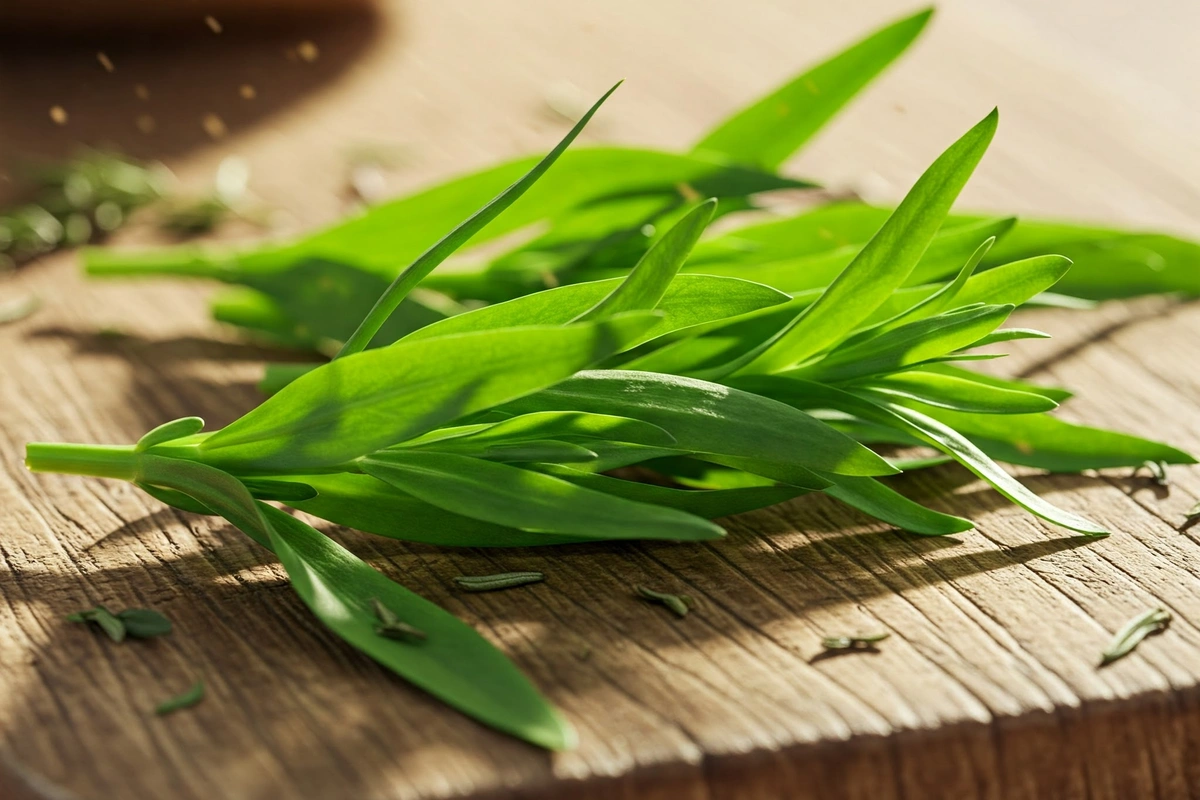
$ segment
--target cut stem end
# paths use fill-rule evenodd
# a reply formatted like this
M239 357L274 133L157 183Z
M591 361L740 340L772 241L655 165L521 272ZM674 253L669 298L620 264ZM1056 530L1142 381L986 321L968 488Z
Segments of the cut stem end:
M120 479L130 481L135 480L137 459L132 445L96 445L53 443L29 443L26 449L26 465L32 472L45 472Z

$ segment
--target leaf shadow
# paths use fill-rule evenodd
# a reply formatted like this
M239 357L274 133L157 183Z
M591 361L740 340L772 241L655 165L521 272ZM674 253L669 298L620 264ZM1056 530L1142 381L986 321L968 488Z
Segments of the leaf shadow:
M138 25L138 19L119 27L71 26L72 16L90 9L66 11L58 24L29 27L6 25L0 35L0 100L6 111L0 118L0 137L9 153L57 158L70 155L81 143L117 149L132 156L150 159L171 158L210 144L212 140L249 131L310 95L331 86L379 42L380 14L371 3L343 3L333 13L289 12L255 20L236 13L238 5L224 4L231 12L223 17L218 35L204 23L205 7L180 15L180 24L161 26ZM55 104L68 112L65 124L55 125L47 111ZM140 15L143 20L171 14L170 7ZM109 73L100 63L97 53L102 51L113 68ZM312 49L298 49L300 42L313 42ZM219 120L219 127L205 120L211 116Z
M60 702L113 731L137 731L141 711L198 673L210 684L210 699L190 712L201 726L218 723L226 735L194 742L187 756L218 769L236 762L247 748L273 742L269 757L284 768L278 791L302 782L308 794L340 796L370 787L372 770L418 763L445 749L487 753L501 772L553 774L554 757L471 722L391 674L324 629L293 594L273 558L222 521L161 508L77 546L70 560L91 563L84 573L54 567L54 556L37 572L13 574L31 613L43 619L50 636L35 652L37 680L13 683L15 731L38 719L49 738L67 741L69 726L45 721L46 686L54 686ZM560 702L611 692L614 676L620 675L621 694L640 703L688 691L642 661L681 657L690 648L718 647L735 634L789 649L799 678L826 658L809 659L820 638L812 615L852 614L876 597L1006 569L1095 541L1081 536L980 549L978 541L837 528L836 523L853 515L825 498L822 502L797 502L731 519L729 539L697 545L658 542L581 544L496 550L442 548L365 535L327 524L328 533L385 574L468 621L501 645L545 692ZM177 622L177 631L148 650L119 646L59 621L64 613L96 603L157 608ZM130 766L119 753L96 770L50 772L44 776L73 790L128 787ZM462 593L453 577L522 569L543 571L548 581L502 592ZM698 597L698 613L680 619L638 601L633 587L640 583ZM77 681L84 663L119 701L98 703ZM25 756L44 768L34 748L20 737L2 737L17 760ZM349 774L336 765L354 763Z

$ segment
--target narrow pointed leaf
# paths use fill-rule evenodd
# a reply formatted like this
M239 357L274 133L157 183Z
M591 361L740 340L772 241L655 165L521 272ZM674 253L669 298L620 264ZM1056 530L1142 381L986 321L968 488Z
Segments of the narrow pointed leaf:
M509 659L466 623L379 573L359 558L303 522L265 504L260 504L272 547L287 572L294 589L315 616L341 638L419 688L479 721L547 749L562 750L572 747L577 739L571 727ZM406 624L426 634L423 641L412 643L378 635L373 602L378 602Z
M928 22L933 10L925 10L885 27L833 57L791 80L783 86L722 122L697 143L695 150L721 153L737 161L770 169L777 168L812 136L854 96L908 47Z
M878 475L896 472L883 458L806 414L777 401L716 384L656 373L607 370L581 372L566 381L506 406L507 411L530 412L566 409L615 414L641 419L664 428L676 438L679 450L770 460L843 474Z
M135 447L135 452L141 452L160 444L192 435L201 431L204 426L204 420L199 417L183 417L160 425L143 435L138 441Z
M876 518L909 532L925 535L937 536L957 533L972 529L974 525L970 520L934 511L912 501L878 481L867 477L829 476L834 484L825 489L825 493Z
M1006 497L1036 515L1063 527L1090 535L1108 535L1104 528L1080 516L1059 508L1038 496L1002 469L966 437L937 420L908 408L892 403L880 396L873 397L866 391L847 392L817 383L774 376L757 376L741 379L737 382L745 388L803 407L835 408L878 423L895 427L952 456Z
M361 351L366 348L392 313L423 278L511 205L541 177L575 139L603 103L619 87L619 83L607 91L583 116L561 141L528 172L423 253L392 282L339 352L337 357L344 357Z
M1074 396L1072 392L1060 387L1044 386L1010 378L1003 378L976 372L959 367L952 364L936 364L920 368L922 372L946 375L1004 389L1042 395L1059 404Z
M1023 414L996 417L962 413L941 409L927 409L926 414L961 432L991 457L1000 461L1059 472L1066 472L1113 467L1137 467L1148 461L1187 464L1195 463L1195 459L1187 453L1165 444L1126 434L1075 424L1044 414Z
M199 447L206 462L266 472L330 466L414 437L454 419L503 403L558 381L624 347L656 320L651 313L636 313L597 323L583 323L566 327L531 327L436 338L380 348L333 361L304 375L252 411L204 441Z
M623 282L600 302L579 316L577 321L604 319L617 313L653 309L659 304L691 250L711 220L716 209L716 199L710 199L700 204L675 225L646 252Z
M768 286L739 279L696 275L680 275L666 290L656 308L663 316L647 330L636 344L670 333L713 321L731 318L787 302L789 296ZM501 329L519 326L565 324L585 313L622 285L620 278L571 285L536 293L455 316L416 331L403 340L407 342L459 333Z
M556 465L550 465L544 468L549 473L578 485L630 500L676 509L708 519L716 519L774 505L807 493L808 490L790 486L765 486L712 490L684 490L616 478Z
M1012 328L995 331L984 336L961 349L967 350L1004 342L1027 339L1046 339L1051 338L1050 334L1032 329Z
M719 527L694 516L671 509L638 503L584 488L546 474L457 455L415 451L382 451L360 460L363 471L433 505L494 524L585 537L623 539L655 538L698 540L717 538L725 534Z
M396 539L446 546L477 547L517 547L586 542L588 538L527 531L490 523L464 516L425 502L369 475L349 473L297 476L298 480L315 488L319 494L313 498L288 504L295 508L347 527Z
M814 304L809 307L757 357L737 366L746 374L772 372L787 368L803 361L841 340L868 317L891 293L905 282L938 230L951 206L985 152L995 132L998 115L993 111L940 156L917 182L880 230Z
M870 379L865 384L874 391L895 398L901 398L941 408L970 413L999 414L1034 414L1054 409L1059 404L1044 395L992 385L958 376L918 370L910 370Z
M828 356L812 365L789 371L785 374L806 379L833 382L852 380L862 376L891 372L941 356L974 344L1007 319L1014 307L1006 305L962 309L906 324L851 347L836 349Z

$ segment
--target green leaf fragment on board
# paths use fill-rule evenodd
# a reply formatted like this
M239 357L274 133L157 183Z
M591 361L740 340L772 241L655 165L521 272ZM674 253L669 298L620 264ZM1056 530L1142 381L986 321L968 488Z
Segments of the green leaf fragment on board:
M493 591L523 586L544 581L545 577L544 573L537 571L515 571L488 575L466 576L459 576L454 578L455 583L462 589L469 592L482 592Z
M1172 620L1172 614L1162 607L1154 607L1133 618L1115 634L1109 645L1102 653L1100 666L1105 666L1131 653L1143 639L1150 635L1159 633L1166 629Z
M127 633L126 627L119 617L100 604L91 609L75 612L66 617L67 621L85 623L94 623L114 642L120 643L125 640Z
M693 604L692 598L688 595L679 595L658 591L639 584L636 588L637 593L643 598L663 606L680 618L687 616Z
M156 706L154 710L157 715L161 716L173 713L196 705L205 698L205 686L203 682L198 680L190 687L180 694L163 701Z

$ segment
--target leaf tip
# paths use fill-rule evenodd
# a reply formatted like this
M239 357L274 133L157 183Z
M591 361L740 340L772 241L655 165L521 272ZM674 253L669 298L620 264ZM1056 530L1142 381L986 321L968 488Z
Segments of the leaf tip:
M936 7L931 5L920 10L909 17L906 21L914 26L919 33L928 23L931 18L935 15Z
M523 731L521 736L530 743L555 752L563 752L575 749L579 743L578 735L573 725L559 712L555 709L550 709L549 715L541 722Z

